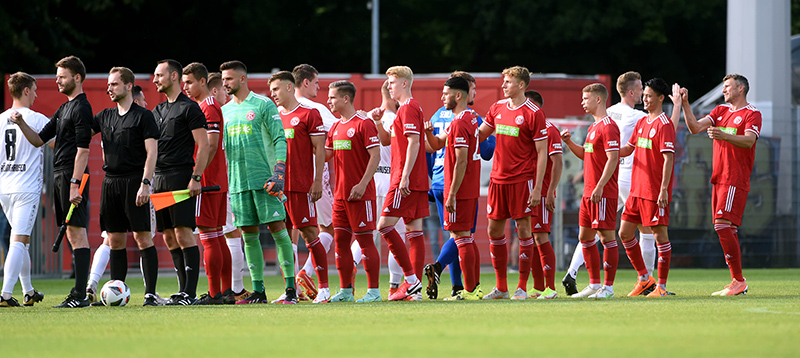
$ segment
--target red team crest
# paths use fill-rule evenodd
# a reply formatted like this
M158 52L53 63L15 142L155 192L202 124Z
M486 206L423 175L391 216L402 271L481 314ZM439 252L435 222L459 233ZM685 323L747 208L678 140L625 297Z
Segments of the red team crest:
M251 121L255 119L255 112L253 111L249 111L246 116L247 119Z
M298 117L293 117L290 121L290 123L293 127L294 126L298 125L300 120L299 119Z

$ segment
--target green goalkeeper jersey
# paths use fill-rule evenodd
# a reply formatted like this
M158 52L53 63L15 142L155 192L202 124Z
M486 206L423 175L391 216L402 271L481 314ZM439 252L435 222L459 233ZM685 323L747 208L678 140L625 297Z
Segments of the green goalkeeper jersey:
M245 100L240 103L236 103L232 100L222 107L224 123L223 143L228 164L229 188L230 193L237 193L252 190L261 190L272 173L272 169L278 160L286 162L287 144L280 116L276 106L269 98L256 94L251 91Z

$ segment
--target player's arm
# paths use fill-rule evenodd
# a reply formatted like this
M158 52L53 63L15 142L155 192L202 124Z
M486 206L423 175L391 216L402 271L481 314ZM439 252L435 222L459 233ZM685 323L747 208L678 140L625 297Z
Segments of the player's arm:
M197 128L192 131L192 135L197 146L196 162L192 176L202 175L205 169L210 161L209 156L210 147L209 146L207 130L204 128ZM201 183L191 178L187 187L190 191L191 196L200 195L202 186Z
M77 150L74 163L72 178L77 179L81 179L87 167L89 156L89 146L91 142L92 131L91 124L93 116L91 109L86 106L81 106L77 117L74 123L74 127ZM83 200L79 190L81 184L71 183L70 188L70 202L77 205Z
M553 164L551 170L551 176L547 194L546 195L546 200L545 205L546 209L550 211L554 211L555 207L555 193L562 173L563 165L563 157L562 153L551 154L549 157Z
M664 158L664 162L662 172L662 179L660 185L660 192L658 197L657 204L660 208L666 208L669 203L668 199L669 197L668 188L670 180L672 175L674 164L674 152L661 152Z
M536 173L534 187L529 196L528 205L530 208L537 206L541 203L541 192L547 165L547 147L548 149L547 136L546 138L535 142L535 148L537 152Z
M370 112L370 114L376 127L381 145L386 146L391 146L391 137L390 133L386 131L383 125L382 121L382 117L387 114L392 112L387 110L383 110L381 107Z
M627 157L634 153L635 147L630 144L631 143L627 143L619 149L619 157Z
M372 180L380 161L380 147L376 145L367 149L370 157L366 168L364 174L358 184L352 188L347 201L358 200L363 196L370 181Z
M572 153L576 155L580 160L584 160L584 147L576 145L571 139L571 134L568 129L563 129L561 132L561 136L562 140L567 146Z
M409 181L411 171L413 170L419 151L420 138L418 134L410 133L407 134L408 146L406 154L406 158L399 185L399 189L403 198L411 194Z
M313 135L310 139L314 149L315 173L316 173L312 184L310 188L311 199L314 203L322 197L322 181L325 158L327 154L325 147L325 135Z
M425 127L426 145L426 151L429 153L433 153L444 147L446 144L446 134L442 133L438 135L433 133L433 124L430 120L424 123Z
M604 186L609 182L615 172L617 168L619 157L618 150L614 150L610 151L606 151L607 160L604 167L601 177L592 193L591 198L592 203L599 203L601 198L602 198Z
M755 133L747 131L742 135L732 135L724 132L716 127L709 127L707 131L709 138L716 140L723 140L728 142L737 147L742 148L751 148L755 144L757 140L757 136Z
M38 148L46 143L41 139L40 135L29 126L19 112L14 111L11 115L10 120L18 126L28 141L33 145ZM43 132L46 130L54 130L55 122L56 121L52 120L43 128Z
M669 97L673 103L673 110L672 115L670 118L673 125L673 129L677 132L677 129L679 122L681 111L682 103L681 92L681 88L679 84L675 83L672 87L672 94L669 95Z
M219 139L220 133L216 132L207 132L209 152L208 153L208 158L206 168L208 167L215 157L219 148Z
M469 156L468 147L455 147L455 165L453 169L453 175L448 194L445 204L445 208L448 212L452 213L456 212L456 199L458 191L463 181L467 166L467 161Z
M698 121L694 115L691 109L688 99L688 90L682 87L680 91L683 112L686 124L688 129L692 134L696 134L712 126L713 124L710 117L706 116Z
M479 130L479 139L478 137L479 142L483 142L488 137L494 133L495 129L484 122L480 125Z
M154 138L146 138L144 142L147 155L142 179L152 180L157 159L157 140ZM141 206L145 204L149 201L149 195L152 187L141 182L136 199L136 205Z

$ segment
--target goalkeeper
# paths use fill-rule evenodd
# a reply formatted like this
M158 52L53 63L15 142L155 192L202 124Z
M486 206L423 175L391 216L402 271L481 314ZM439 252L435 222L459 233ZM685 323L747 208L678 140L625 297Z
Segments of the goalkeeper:
M280 116L274 103L266 97L250 92L247 82L247 70L244 64L238 61L229 61L221 65L223 88L232 98L222 109L224 123L223 142L228 163L229 189L231 196L231 206L234 216L234 225L242 229L245 246L245 253L252 279L253 293L248 297L235 303L240 304L267 303L263 279L264 261L259 236L259 224L267 224L276 243L278 260L286 282L285 298L279 303L290 304L297 303L294 273L294 260L292 244L284 223L285 209L279 197L283 196L283 188L287 145Z

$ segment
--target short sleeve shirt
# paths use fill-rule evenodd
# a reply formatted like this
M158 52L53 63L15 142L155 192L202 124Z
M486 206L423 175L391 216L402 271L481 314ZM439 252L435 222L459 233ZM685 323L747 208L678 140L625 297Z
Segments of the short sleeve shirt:
M602 119L594 123L588 128L586 140L584 144L584 190L583 197L590 197L597 184L602 176L605 166L608 160L606 152L619 151L620 143L619 145L620 136L619 129L615 122L608 117ZM618 170L619 162L614 163L614 173L604 188L602 198L618 198Z
M534 179L536 175L536 168L537 152L535 146L535 141L547 140L547 132L544 113L541 109L528 99L521 105L515 108L510 107L512 102L508 99L504 99L492 105L486 117L485 123L490 127L495 129L496 137L496 143L491 178L492 182L500 184L511 184Z
M467 148L467 164L463 179L456 195L456 200L461 200L478 198L480 194L480 156L478 142L478 122L476 117L472 115L472 110L465 110L457 115L445 131L447 134L447 143L445 148L444 177L444 195L448 196L455 168L456 160L456 149L463 148Z
M326 133L319 110L300 104L290 112L279 111L285 134L287 145L286 178L285 191L308 193L313 182L315 169L314 162L314 148L311 141L312 135L323 139Z
M647 116L647 113L633 108L624 103L620 102L608 108L607 113L610 118L615 121L619 128L620 132L620 143L627 143L633 134L636 125L641 118ZM620 180L630 181L633 164L634 155L622 158L620 158L619 177Z
M548 133L548 161L542 185L542 195L545 196L549 190L552 174L553 161L551 158L552 155L563 153L561 137L558 128L550 122L546 120L546 126Z
M358 113L348 120L343 119L333 125L326 138L326 150L333 150L332 160L337 177L334 192L334 200L347 200L353 187L359 183L363 177L370 159L369 149L380 145L377 130L372 120ZM358 201L375 200L376 196L374 180L370 180L363 196Z
M727 184L750 192L750 178L753 168L755 153L755 144L750 148L739 148L726 141L720 140L714 140L713 147L713 170L710 182L714 184ZM712 121L712 125L731 135L743 135L749 131L759 137L762 124L762 115L753 105L748 105L734 112L728 103L715 107L707 117Z
M221 188L220 192L226 192L228 188L227 166L225 156L222 131L224 123L220 105L212 96L198 103L206 119L207 133L215 133L219 134L217 145L217 150L213 158L203 173L201 183L202 186L208 186L219 185Z
M0 114L0 132L3 136L3 140L0 144L0 188L0 194L25 193L41 193L43 185L43 147L35 147L27 140L19 127L9 120L12 110L20 113L27 124L35 131L39 131L48 123L49 119L43 115L27 108L12 108Z
M173 103L165 101L157 105L152 112L160 129L160 136L158 142L158 158L156 164L156 172L164 172L176 170L191 170L194 166L194 155L195 143L192 131L201 128L206 128L206 119L202 111L197 103L181 92Z
M71 100L62 104L49 121L39 133L40 138L46 143L55 137L54 150L54 171L73 171L77 148L89 148L91 140L91 124L93 112L85 93L81 93Z
M631 184L631 196L645 199L657 202L660 192L663 175L664 158L662 153L674 153L675 132L673 124L665 114L661 113L658 117L651 120L646 116L638 121L633 134L627 143L635 148ZM674 175L671 175L668 185L668 200L671 201L672 187Z
M392 159L391 168L391 187L395 188L399 186L406 160L409 143L407 136L412 135L419 135L419 146L416 160L412 169L409 175L409 189L412 191L427 191L429 188L427 170L427 164L425 156L424 120L422 110L419 104L413 98L409 98L406 102L402 103L398 111L392 127L391 138Z
M159 130L154 118L152 112L133 103L130 108L124 115L120 115L117 107L104 109L94 116L92 122L92 129L96 132L101 134L103 145L104 160L103 169L109 176L125 176L143 172L147 156L145 140L150 138L159 139Z

